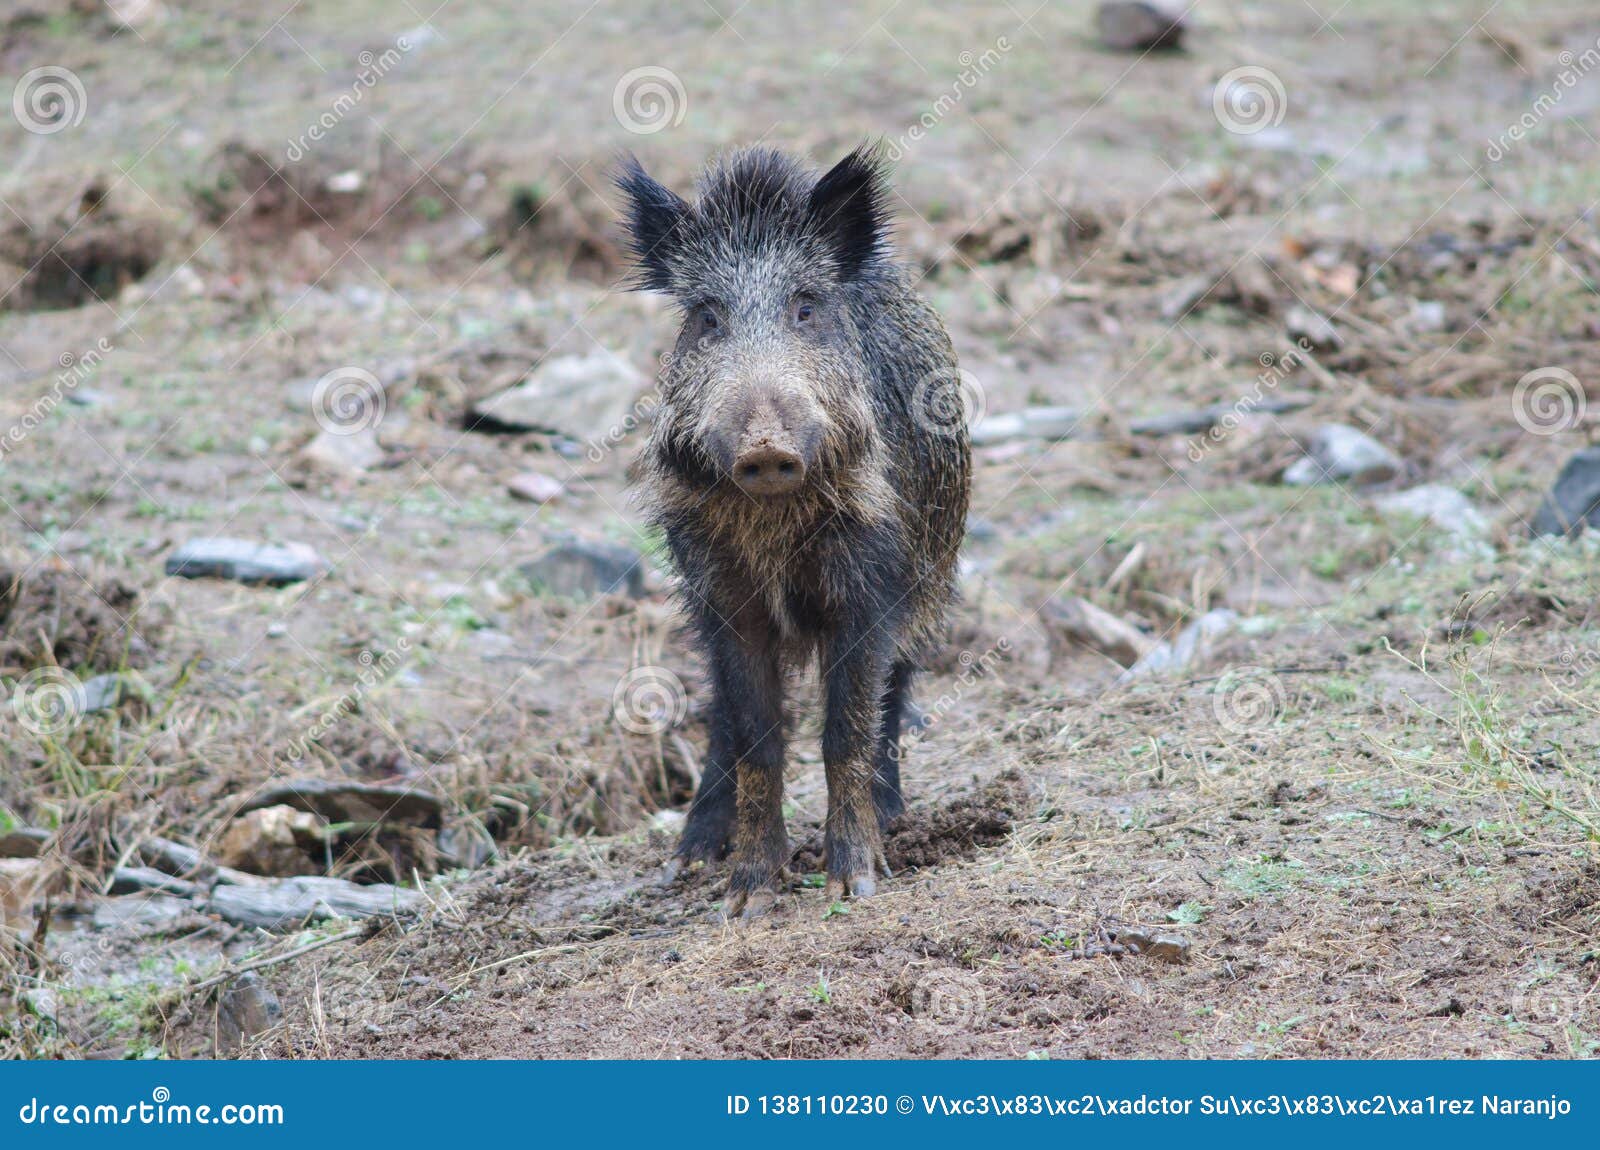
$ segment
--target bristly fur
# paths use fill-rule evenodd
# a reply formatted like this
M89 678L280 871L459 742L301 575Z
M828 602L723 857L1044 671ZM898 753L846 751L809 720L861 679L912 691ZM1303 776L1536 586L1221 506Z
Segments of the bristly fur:
M629 157L618 177L637 269L632 286L671 294L683 310L683 328L661 377L661 404L636 476L652 520L664 529L694 633L711 662L714 698L709 758L678 854L691 861L735 848L734 905L771 883L786 858L781 821L783 670L815 654L820 658L826 699L823 751L829 779L828 872L841 893L870 891L879 828L901 810L896 739L914 664L940 636L955 584L956 552L963 535L970 474L969 440L964 422L937 414L961 409L955 352L936 314L916 293L890 251L885 165L877 148L862 147L821 176L771 148L737 151L709 165L692 204L655 182ZM780 499L755 500L732 479L734 457L757 431L771 428L805 458L804 483Z

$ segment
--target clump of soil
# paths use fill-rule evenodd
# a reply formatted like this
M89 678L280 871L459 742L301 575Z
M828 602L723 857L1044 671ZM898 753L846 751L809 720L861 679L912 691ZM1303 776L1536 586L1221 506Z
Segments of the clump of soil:
M18 221L0 234L0 278L6 291L1 307L20 311L72 309L97 300L108 300L149 274L161 260L166 242L165 231L156 220L126 216L109 206L106 189L97 182L78 193L74 205L41 227Z
M102 672L147 663L165 630L164 612L146 609L138 589L115 577L92 580L65 566L40 565L29 569L0 567L0 668L23 671L50 664Z
M614 283L623 273L627 264L615 236L612 209L581 180L573 179L554 195L534 185L525 183L514 188L496 226L490 255L505 254L511 275L524 282L540 282L553 277L566 277L602 283Z

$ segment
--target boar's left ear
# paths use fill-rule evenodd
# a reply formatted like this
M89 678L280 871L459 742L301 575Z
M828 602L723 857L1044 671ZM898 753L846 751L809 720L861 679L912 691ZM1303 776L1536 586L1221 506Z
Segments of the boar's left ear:
M818 180L809 197L808 214L812 228L831 248L842 279L851 280L882 261L886 255L889 218L885 165L880 148L874 145L864 145L847 156Z
M669 291L671 286L670 268L678 246L682 242L681 227L694 211L687 202L648 175L634 156L630 154L623 157L618 167L615 184L625 197L626 230L630 252L637 265L630 286L642 290Z

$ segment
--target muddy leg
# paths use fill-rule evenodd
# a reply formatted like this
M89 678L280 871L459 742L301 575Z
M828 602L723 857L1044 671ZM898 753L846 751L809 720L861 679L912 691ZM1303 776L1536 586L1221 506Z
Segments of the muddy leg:
M886 832L891 822L903 812L904 806L900 776L900 738L903 720L909 699L909 688L915 671L911 664L903 660L896 662L891 670L882 703L882 723L872 787L873 802L880 832Z
M775 636L763 632L754 638L729 634L714 647L714 659L720 667L718 709L727 724L733 760L734 797L731 871L725 907L728 916L757 914L769 906L791 856L782 816L784 749L782 678Z
M886 645L871 628L845 629L835 636L824 656L825 714L822 746L829 800L824 840L827 877L826 894L831 899L871 895L876 889L875 875L881 855L881 838L873 793L885 693L890 675Z

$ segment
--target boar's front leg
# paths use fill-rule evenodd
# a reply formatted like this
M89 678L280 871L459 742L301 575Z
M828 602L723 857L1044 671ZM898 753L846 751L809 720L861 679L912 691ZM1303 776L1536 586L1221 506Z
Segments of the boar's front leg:
M708 765L707 778L718 768L732 784L732 864L725 910L728 915L753 915L765 909L790 857L782 810L784 753L782 678L778 637L769 620L744 617L721 627L708 637L715 697L713 703L713 748L727 757ZM685 846L699 840L688 837L695 831L693 809L685 834ZM707 814L723 813L714 807Z
M892 646L884 617L873 609L855 613L850 622L834 631L824 651L825 714L822 746L828 793L828 809L824 839L827 877L826 894L831 899L872 895L876 888L875 874L882 856L880 827L873 794L883 716L883 702L889 682Z

